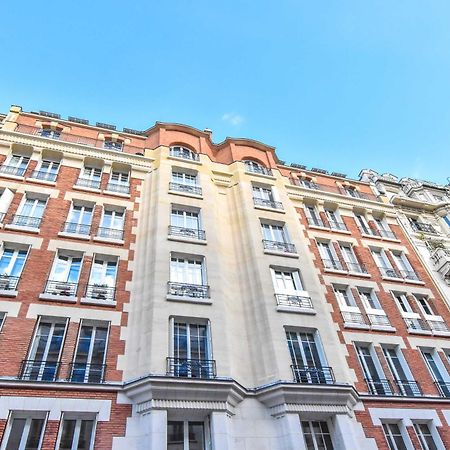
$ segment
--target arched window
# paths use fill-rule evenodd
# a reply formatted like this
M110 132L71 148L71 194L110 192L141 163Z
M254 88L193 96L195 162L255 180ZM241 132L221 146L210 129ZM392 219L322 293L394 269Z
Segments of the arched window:
M198 154L197 154L193 151L185 147L179 146L172 146L170 149L170 155L176 157L190 160L197 161L199 160Z
M272 174L271 170L256 162L251 160L244 160L245 168L246 166L246 171L254 173L262 174L267 175L272 175Z

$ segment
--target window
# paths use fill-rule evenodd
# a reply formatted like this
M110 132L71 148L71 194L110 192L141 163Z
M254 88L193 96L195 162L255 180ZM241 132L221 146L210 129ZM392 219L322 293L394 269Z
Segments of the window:
M80 175L77 181L77 185L80 186L89 188L94 189L99 189L100 187L102 173L102 169L100 168L89 166L84 166L80 173Z
M100 226L98 229L97 236L104 238L122 240L123 238L124 223L125 211L124 209L109 209L106 207L104 208Z
M322 259L324 265L326 269L343 270L342 264L341 264L331 243L331 242L318 241L317 243L320 255Z
M29 162L31 157L18 154L12 154L10 158L6 160L5 164L0 167L0 173L2 173L17 176L24 176Z
M109 327L107 323L92 323L83 319L79 332L75 355L71 369L71 382L85 382L100 383L104 381L106 351Z
M39 132L40 136L43 137L55 139L59 139L61 134L61 132L57 130L52 129L48 127L44 128Z
M180 146L174 146L170 148L170 156L175 157L181 158L189 160L198 161L199 159L199 155L187 148Z
M415 432L423 450L438 450L437 446L430 428L427 423L423 423L413 422L413 425Z
M3 326L6 319L6 313L4 312L0 312L0 333L1 331Z
M64 227L64 232L76 234L86 235L90 234L92 218L93 214L93 206L90 206L78 204L72 204L68 217L67 221Z
M412 378L411 373L404 357L398 346L394 347L386 346L382 345L382 349L390 370L396 383L401 395L412 396L417 396L422 394L419 386Z
M276 242L289 242L286 230L283 225L277 225L266 223L261 223L261 227L264 239L269 241Z
M439 357L435 349L426 349L424 348L420 350L424 359L428 369L440 393L444 397L450 397L450 378L445 367Z
M303 290L300 277L298 270L291 270L273 269L272 267L271 271L275 289L275 291L280 293L289 292L294 292Z
M64 412L62 424L60 428L59 444L57 446L57 450L93 450L94 446L94 441L95 419L88 419L76 418L75 415L72 419L70 414Z
M392 256L397 267L399 269L400 273L403 278L417 280L418 278L413 269L406 256L403 252L396 252L392 251Z
M36 412L38 413L29 414L22 412L13 412L11 416L7 427L5 431L3 444L1 448L5 450L38 450L41 448L43 437L43 433L46 420L46 413Z
M11 189L7 188L6 188L1 191L0 200L0 222L2 222L8 211L12 201L14 197L14 193Z
M424 314L424 315L429 316L433 316L435 315L427 297L423 295L419 295L415 294L414 296L416 300L417 303Z
M450 214L448 215L443 218L445 222L446 222L449 227L450 227Z
M198 258L172 257L170 267L170 281L177 283L182 283L198 285L203 285L205 280L204 281L204 277L203 258Z
M9 244L5 243L0 259L0 290L15 290L22 272L28 253L28 248L15 248Z
M371 252L376 264L382 275L381 276L399 278L396 272L393 268L385 253L383 249L372 249Z
M205 428L203 422L181 421L168 421L167 430L167 450L206 450Z
M389 450L408 450L402 432L401 432L399 424L395 423L383 423L382 425L385 436L389 446Z
M352 272L363 273L367 272L364 266L360 264L354 252L353 248L351 244L340 244L341 253L346 264L348 271Z
M181 377L204 378L210 378L214 376L215 368L212 359L212 355L208 324L204 322L192 322L175 319L171 319L173 323L172 326L173 337L172 346L172 356L169 360L168 372L173 375Z
M52 294L59 295L76 296L79 278L82 262L82 254L70 252L59 251L55 258L48 282L47 281L46 292Z
M319 189L319 186L311 179L304 178L300 179L299 177L298 181L299 185L310 189Z
M101 300L105 300L114 301L116 279L118 262L117 257L99 255L95 255L86 292L86 297Z
M379 234L383 237L388 238L395 238L395 234L393 233L388 225L384 219L379 218L375 217L374 220L376 226Z
M254 173L262 174L267 175L272 175L272 174L271 170L256 162L249 160L245 160L244 162L246 170L246 171Z
M411 313L415 312L412 309L406 294L402 293L395 293L393 292L392 294L397 302L398 305L400 310L405 313Z
M39 169L33 171L32 178L46 181L50 181L52 182L56 180L59 169L60 163L59 161L43 160L40 165Z
M104 148L109 150L122 151L123 149L123 142L119 141L115 141L110 139L108 139L104 141Z
M373 289L359 288L358 289L358 293L363 303L366 310L382 310L382 308L376 295Z
M177 206L172 206L169 233L172 235L177 235L199 239L205 239L205 234L203 230L201 230L200 219L200 214L198 210L187 209Z
M325 212L330 228L338 230L347 230L347 228L345 224L342 220L338 212L334 210L329 209L325 209Z
M198 182L198 173L179 171L181 170L173 170L171 181L169 185L169 189L176 191L182 192L186 192L191 194L200 195L202 194L202 190Z
M60 364L60 358L67 325L67 319L39 317L31 347L27 359L22 366L21 378L28 380L55 381L57 377Z
M333 285L333 288L335 295L340 307L345 309L347 307L355 307L357 306L354 298L349 287L347 286L343 286Z
M323 421L301 421L301 424L306 447L307 450L333 450L331 435L328 426L327 422Z
M276 201L273 189L269 186L264 186L252 184L254 205L272 208L277 209L283 209L281 202Z
M368 235L372 235L374 234L369 225L365 217L366 216L364 216L360 214L356 214L355 216L356 222L359 228L362 233Z
M324 224L322 220L319 215L319 214L314 206L307 206L305 207L306 211L307 220L310 225L319 226L324 226Z
M292 362L292 368L294 373L295 381L303 383L334 383L334 378L331 368L326 367L325 361L321 346L316 332L300 331L286 331L287 342Z
M112 170L107 187L108 191L120 193L125 194L129 194L129 190L130 174L129 172Z
M362 196L360 192L354 187L345 187L344 189L344 193L349 196L356 198L362 198Z
M27 227L34 228L39 228L46 204L46 200L30 197L27 195L25 199L22 203L18 213L14 217L12 223L14 225Z

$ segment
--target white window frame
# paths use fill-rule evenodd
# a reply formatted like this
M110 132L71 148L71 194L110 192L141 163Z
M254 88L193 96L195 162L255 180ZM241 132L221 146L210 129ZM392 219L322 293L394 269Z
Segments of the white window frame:
M127 172L113 169L110 174L109 181L109 183L124 186L129 186L130 180L130 172ZM114 177L118 177L115 180Z
M84 254L80 252L79 254L71 251L58 250L55 255L52 265L49 277L49 281L54 281L62 283L78 283L82 269L84 260ZM81 260L80 265L80 269L78 275L77 280L72 282L65 280L66 281L55 280L55 274L57 266L60 260L60 256L68 258L67 264L61 264L66 266L64 272L64 278L68 278L70 271L72 267L73 259L76 258L80 258Z
M110 207L105 205L102 209L102 214L99 227L115 230L124 231L126 209L120 208ZM112 214L112 217L111 222L113 223L117 215L120 214L122 215L122 228L105 227L104 223L104 219L107 212Z
M275 292L279 294L297 294L306 292L303 287L301 278L300 273L298 269L286 269L279 267L270 267L271 275ZM283 279L287 278L288 273L294 285L294 289L283 288L279 286L278 280L277 273L281 273L281 278Z
M428 361L425 357L424 352L430 353L433 360L438 369L443 382L450 383L450 375L448 372L446 367L442 361L436 349L437 348L423 347L419 347L421 355L428 370L433 380L439 382L442 380L438 380L436 375L433 370L430 366ZM449 388L450 390L450 385Z
M350 286L346 285L336 284L332 284L334 294L337 301L341 310L347 312L353 312L360 313L360 310L358 306L351 290ZM350 304L349 306L345 300L345 295L349 299ZM341 292L339 291L345 291L345 294Z
M88 285L105 285L109 288L116 288L120 260L118 256L111 255L97 254L93 254L92 262L88 280ZM93 271L94 271L95 262L97 258L103 262L102 266L104 268L103 272L102 282L94 283L92 280ZM114 280L114 283L111 285L106 282L106 277L105 277L107 270L108 262L112 262L116 262L116 268Z
M169 422L183 422L183 450L189 450L189 423L194 423L194 422L203 424L203 429L204 437L203 435L204 443L204 447L202 450L212 450L210 439L210 430L209 423L208 419L204 420L190 420L172 419L168 418L167 423L167 428Z
M174 215L174 211L181 212L183 214L176 214L183 217L183 223L184 225L180 228L193 229L193 228L187 226L187 215L192 214L196 215L197 223L196 231L202 230L202 225L201 210L197 208L193 208L191 207L174 204L172 203L170 213L170 226L177 226L172 223L172 219Z
M366 217L362 214L355 214L355 217L357 225L359 226L363 234L369 235L373 234Z
M432 320L441 317L435 313L433 308L430 304L429 299L430 298L425 295L419 294L413 294L414 297L417 305L424 316L426 320ZM430 315L426 310L428 309L431 313ZM425 306L422 304L422 300L424 302Z
M0 260L2 259L4 254L5 250L11 250L14 252L6 270L0 275L4 274L8 276L12 276L11 271L17 259L19 252L24 251L26 252L23 265L20 272L17 276L20 278L27 262L29 256L30 250L30 246L28 246L25 249L24 246L19 244L7 242L3 242L0 246Z
M388 270L394 272L392 276L397 279L396 275L395 270L387 256L385 250L381 248L371 248L371 253L375 263L377 267L381 272L383 277L390 277Z
M395 440L392 438L393 434L389 427L392 423L398 426L403 442L407 450L415 450L410 439L407 431L402 421L392 421L386 420L388 421L382 421L382 425L383 433L388 444L388 447L392 450L402 450L395 444ZM386 431L384 425L388 427L391 440L394 444L393 449L389 444L389 442L386 435Z
M287 229L286 224L282 223L275 223L263 220L260 223L263 239L274 242L281 242L286 244L291 243L289 235ZM275 239L276 235L274 230L275 226L280 233L283 239L282 241ZM267 239L263 232L266 228L271 239Z
M327 218L330 223L330 226L333 228L331 224L335 224L337 229L342 222L342 224L344 223L342 219L338 210L334 210L330 208L325 208L324 211Z
M305 209L305 213L306 217L312 221L314 226L319 226L323 227L324 226L323 221L317 208L315 205L307 204L306 203L304 207Z
M271 202L275 201L274 191L273 190L272 186L268 185L263 185L252 183L252 189L253 197L262 200L271 201Z
M89 226L89 228L92 224L93 216L94 214L95 204L90 205L82 203L77 204L77 202L72 202L70 207L68 216L67 217L67 222L72 224ZM90 214L90 219L88 224L84 224L83 222L83 218L88 214L86 210L88 208L92 209L92 210ZM73 219L75 208L81 208L79 215L78 221L73 221Z
M429 434L433 440L434 444L438 450L445 450L444 446L441 439L436 427L432 421L412 420L413 428L422 450L432 450L425 441L422 431L420 430L419 425L426 425L430 433Z
M191 161L198 161L199 159L199 154L187 147L180 145L172 145L174 146L170 146L170 148L169 153L171 157L179 158ZM180 155L185 155L183 156Z
M18 207L16 215L23 216L23 210L27 201L32 201L33 203L30 214L25 217L28 217L43 219L44 214L47 207L48 197L47 195L44 200L39 194L35 195L30 193L26 193L23 197ZM44 206L42 210L42 214L41 217L33 215L37 207L38 202L44 202Z
M81 426L81 422L85 420L93 421L93 425L91 433L91 440L89 450L94 450L95 437L96 435L97 418L96 414L82 413L67 412L63 412L61 417L59 429L58 436L55 447L55 450L59 450L61 442L64 422L66 420L75 420L76 422L72 444L71 450L77 450Z
M302 434L304 441L304 448L306 449L305 431L303 427L303 422L308 422L309 426L311 430L311 435L313 442L314 450L318 450L323 447L319 447L316 434L314 432L314 428L312 424L315 422L324 423L327 425L328 431L329 436L332 443L332 447L325 450L335 450L336 448L334 442L333 435L333 431L332 433L333 428L329 422L329 421L321 419L315 420L308 420L300 418ZM323 433L321 432L320 436L323 436Z
M174 168L171 173L171 182L177 184L191 186L199 187L199 176L198 172L189 171L182 169Z
M329 367L323 346L318 329L303 329L299 328L285 327L285 333L295 333L297 341L299 341L300 337L299 335L303 333L308 334L313 334L313 339L315 344L321 367L317 368ZM300 343L299 347L302 361L302 366L306 366L306 361L307 359L302 345ZM294 362L291 356L291 361L293 365L299 366L298 361ZM289 344L288 346L288 352L289 350ZM287 343L289 342L287 338Z
M90 165L84 165L80 172L79 178L85 180L94 181L98 181L100 185L101 181L103 172L103 168L97 167Z
M402 351L398 345L387 345L381 344L382 351L385 358L387 362L388 367L392 375L395 380L414 381L414 378L405 358ZM401 369L404 373L406 378L401 377L395 364L392 359L392 356L388 352L388 350L394 350L395 355L400 363ZM399 388L401 390L404 388L400 385Z
M377 314L384 313L381 315L385 315L384 309L382 307L374 289L373 288L357 287L358 294L363 304L365 310L369 313L373 313ZM368 298L370 298L374 304L378 306L377 308L373 308L369 303Z
M338 258L336 250L332 242L333 241L318 240L316 241L320 256L326 267L326 265L325 260L330 261L339 265L338 266L342 265L341 264L339 258ZM335 267L331 267L332 270ZM327 250L324 247L326 246ZM329 269L331 268L325 267Z
M7 312L1 311L0 312L0 334L1 332L7 317Z
M378 376L379 380L385 380L386 376L374 346L373 343L363 342L354 342L355 351L359 362L363 372L364 376L369 382L374 381L369 369L365 360L360 353L359 348L368 348L369 352L371 358Z

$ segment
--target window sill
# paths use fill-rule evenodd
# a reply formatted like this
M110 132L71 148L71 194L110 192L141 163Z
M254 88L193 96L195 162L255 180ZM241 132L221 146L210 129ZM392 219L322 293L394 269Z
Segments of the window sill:
M75 190L86 191L86 192L99 193L100 195L101 191L100 189L96 189L82 186L79 186L75 184L74 186L73 184L73 189Z
M324 272L326 272L338 274L347 275L348 273L347 271L343 270L328 268L324 268Z
M203 199L203 195L194 194L186 192L171 190L169 189L168 193L170 194L183 196L186 197L201 199Z
M248 171L246 170L245 172L247 175L254 176L258 177L275 181L276 179L276 177L272 175L263 174L255 172Z
M435 336L439 336L446 337L450 336L450 331L432 331L432 334Z
M190 243L203 245L207 245L207 240L202 240L193 238L178 236L169 235L167 238L169 240L173 241L177 241L186 243Z
M369 325L353 323L344 322L344 328L358 329L365 330L370 330L371 328Z
M0 173L0 177L9 179L16 180L24 181L25 177L24 176L20 176L3 173Z
M0 297L17 297L18 293L18 291L16 290L14 290L0 289Z
M132 196L128 193L129 194L124 193L116 192L115 191L103 190L103 194L119 197L124 198L129 198Z
M352 234L351 231L347 230L336 229L334 228L322 226L314 225L309 225L310 230L311 229L315 229L323 231L334 232L347 235L351 235Z
M16 225L10 224L6 224L4 227L5 229L17 231L28 232L37 234L41 231L40 230L39 228L23 226Z
M75 303L77 302L77 297L75 296L71 296L52 294L46 293L42 293L39 295L39 299L42 300L54 301L58 302Z
M254 208L258 210L268 211L285 214L285 210L284 209L280 209L268 207L258 205L254 205Z
M80 302L82 304L92 305L103 306L115 306L117 305L116 301L112 300L107 300L97 299L93 298L83 297Z
M115 244L120 245L124 245L124 241L123 239L119 239L107 238L95 236L94 238L93 236L93 241L107 243Z
M87 235L75 233L59 232L58 235L60 237L72 238L76 239L85 240L90 240L90 235Z
M371 278L371 275L367 273L358 272L348 271L347 274L351 276L358 276L366 278Z
M277 306L277 311L280 312L284 312L301 314L312 315L316 315L316 313L315 309L311 308L305 308L294 306Z
M40 184L51 186L56 186L56 181L51 181L43 180L31 177L27 177L26 181Z
M279 256L289 257L290 258L294 258L298 259L299 258L299 254L297 253L293 253L285 252L281 251L271 250L264 249L264 254Z
M409 283L419 285L425 285L425 283L423 281L419 280L403 279L405 278L390 277L382 276L382 279L388 281L392 281L400 283Z
M181 162L185 162L191 164L198 165L202 165L202 162L186 158L178 157L169 155L167 158L167 159Z
M431 336L432 334L432 332L428 330L420 330L408 328L408 330L407 328L408 333L412 334L425 335Z
M171 301L185 302L186 303L197 304L210 305L212 304L212 300L208 298L199 298L182 296L170 295L172 294L167 294L166 296L166 300Z
M391 326L373 325L371 327L372 332L373 331L379 331L392 332L396 332L396 328Z

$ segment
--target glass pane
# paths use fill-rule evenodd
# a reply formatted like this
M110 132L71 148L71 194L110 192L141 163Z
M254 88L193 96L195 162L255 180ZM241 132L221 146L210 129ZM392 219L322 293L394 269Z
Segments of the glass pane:
M44 419L32 419L27 441L26 443L25 450L38 450L42 431Z
M184 422L168 422L167 429L167 450L184 450Z
M64 420L61 435L59 450L71 450L73 441L76 424L76 420Z
M18 419L13 419L10 433L7 445L5 450L18 450L26 422L26 419L20 419L16 418Z
M189 450L204 450L204 428L203 423L199 422L189 422L189 431L188 429L189 437Z
M91 445L93 427L94 423L93 420L82 420L81 422L80 433L78 443L77 450L89 450Z

